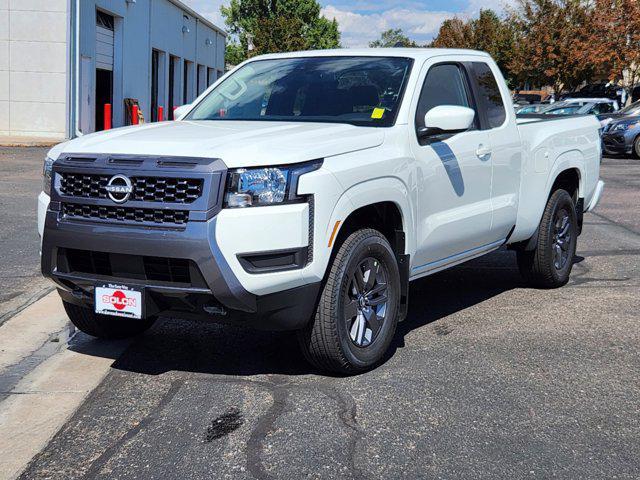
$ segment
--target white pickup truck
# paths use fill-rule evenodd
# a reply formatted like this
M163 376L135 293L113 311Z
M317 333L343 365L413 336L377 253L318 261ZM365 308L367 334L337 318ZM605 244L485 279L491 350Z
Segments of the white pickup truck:
M43 274L55 282L71 321L82 331L101 338L133 336L150 327L158 316L195 317L265 329L296 330L306 358L322 370L351 374L371 368L381 360L407 310L409 282L506 246L516 250L520 271L533 286L556 288L568 282L584 212L595 208L604 186L599 177L601 150L598 120L593 116L516 119L509 92L498 67L487 54L475 51L424 49L305 51L256 57L234 69L180 113L178 121L123 128L82 137L51 149L44 167L45 182L39 208Z

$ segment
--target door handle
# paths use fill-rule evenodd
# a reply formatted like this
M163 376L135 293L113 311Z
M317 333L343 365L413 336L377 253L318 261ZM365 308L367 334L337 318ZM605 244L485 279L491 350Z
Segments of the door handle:
M492 152L491 148L481 144L476 151L476 156L481 160L486 160L491 157Z

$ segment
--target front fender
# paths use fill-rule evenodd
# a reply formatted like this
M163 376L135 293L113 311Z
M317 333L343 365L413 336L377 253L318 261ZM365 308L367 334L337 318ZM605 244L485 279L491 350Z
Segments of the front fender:
M397 206L401 214L403 229L406 235L405 255L415 253L416 229L414 216L409 201L409 192L407 187L398 177L383 177L366 181L353 186L344 192L337 202L331 215L331 219L325 232L325 244L330 251L334 246L330 240L336 237L344 223L351 213L363 207L382 202L391 202Z

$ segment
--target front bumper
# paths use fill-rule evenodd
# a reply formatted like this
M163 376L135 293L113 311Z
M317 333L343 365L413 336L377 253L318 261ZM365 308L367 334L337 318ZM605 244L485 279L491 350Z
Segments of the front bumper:
M628 138L622 133L605 133L602 138L603 146L605 152L613 154L627 154L632 152L633 144L633 140Z
M94 289L97 284L115 283L143 289L146 316L162 315L210 320L226 323L239 323L267 330L289 330L302 328L312 316L320 286L319 282L303 282L299 269L265 273L248 273L239 262L243 253L258 253L262 250L277 251L308 248L309 208L302 204L268 208L274 224L269 232L256 216L265 218L256 208L237 212L219 211L220 188L216 185L217 171L213 177L206 177L204 190L211 193L194 203L187 221L177 228L170 226L155 226L148 223L120 222L69 215L63 207L71 202L109 206L108 201L71 197L62 192L56 175L50 201L39 200L39 229L42 233L41 256L42 274L56 282L62 297L67 301L90 308L94 307ZM279 228L296 225L301 234L283 236ZM54 173L73 171L63 160L54 169ZM170 276L172 269L182 269L190 273L186 278ZM148 275L149 270L165 269L168 276Z
M312 316L320 284L314 283L266 295L255 295L246 291L234 275L215 243L216 218L206 222L191 222L184 231L150 232L146 229L140 228L103 225L99 226L70 221L59 222L57 212L49 210L46 216L42 252L42 274L56 282L63 300L91 308L94 304L94 289L97 284L106 282L122 284L145 289L145 310L148 315L165 315L186 318L201 318L226 323L239 323L266 330L290 330L302 328ZM155 258L187 259L192 261L202 276L203 282L188 285L137 278L133 275L124 276L77 272L69 269L65 262L64 252L72 249L80 251L106 252L117 252L118 256L129 255L137 258L151 255Z

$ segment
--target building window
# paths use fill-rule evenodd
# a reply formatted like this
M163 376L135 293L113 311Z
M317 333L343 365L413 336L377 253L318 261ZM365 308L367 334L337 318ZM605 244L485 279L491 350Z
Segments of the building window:
M212 68L208 68L207 75L207 87L211 86L217 80L216 71L216 70Z
M105 28L112 31L114 30L114 17L106 13L101 11L97 11L96 18L97 27L98 26Z

